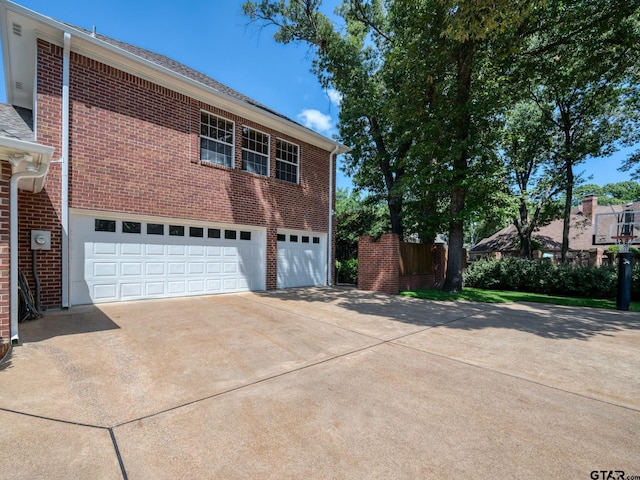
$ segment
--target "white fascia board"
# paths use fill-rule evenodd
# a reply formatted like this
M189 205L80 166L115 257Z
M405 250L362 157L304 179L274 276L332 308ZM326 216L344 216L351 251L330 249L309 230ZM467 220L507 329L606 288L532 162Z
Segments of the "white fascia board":
M156 64L94 37L92 35L30 10L7 0L0 0L5 14L7 8L41 24L37 32L38 37L62 46L64 31L72 34L71 50L96 60L206 103L214 105L224 110L238 115L331 152L338 145L338 153L349 152L349 148L291 121L286 120L270 112L237 99L178 73ZM3 37L3 45L6 45L7 38ZM7 33L3 30L3 36Z
M54 152L54 147L47 146L33 142L22 140L5 137L0 137L0 148L22 153L40 155L41 159L44 163L49 163Z

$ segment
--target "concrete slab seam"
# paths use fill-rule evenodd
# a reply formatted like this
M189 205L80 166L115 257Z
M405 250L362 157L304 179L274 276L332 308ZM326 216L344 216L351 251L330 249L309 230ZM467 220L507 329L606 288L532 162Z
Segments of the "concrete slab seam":
M400 347L423 353L471 367L494 373L539 386L547 388L585 399L620 408L634 412L640 413L640 409L618 404L589 396L543 383L523 377L498 370L493 369L447 356L432 352L408 345L406 345L399 343L394 343L396 339L395 339L388 342Z
M388 343L390 341L382 341L375 344L366 346L352 351L347 352L316 362L296 368L291 370L267 377L223 391L197 399L156 412L137 418L126 421L118 424L113 427L114 429L120 427L143 420L152 418L192 405L231 393L272 380L326 363L357 353Z
M113 428L108 428L111 440L114 447L123 478L123 480L128 480L128 475L127 475L123 460L119 449Z
M105 430L109 432L110 436L121 471L124 480L128 480L122 457L121 456L113 430L111 427L104 427L104 426L88 424L66 420L53 418L5 408L0 406L0 411L18 415L25 416L51 422L64 424L86 428L101 430Z
M344 353L316 362L261 379L223 391L197 399L156 412L115 425L111 428L116 428L131 424L142 420L146 420L195 404L231 393L294 373L333 361L334 360L365 351L382 345L389 344L406 347L405 345L393 343L396 341L410 336L415 335L436 327L449 324L457 321L469 318L474 315L467 315L467 316L448 321L441 324L426 327L416 331L387 340L379 341L377 343Z

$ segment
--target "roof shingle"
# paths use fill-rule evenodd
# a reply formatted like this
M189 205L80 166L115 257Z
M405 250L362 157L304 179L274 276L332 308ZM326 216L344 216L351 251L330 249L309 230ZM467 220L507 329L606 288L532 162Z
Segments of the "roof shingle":
M27 141L33 141L34 137L33 128L33 115L31 110L6 104L0 104L0 136Z

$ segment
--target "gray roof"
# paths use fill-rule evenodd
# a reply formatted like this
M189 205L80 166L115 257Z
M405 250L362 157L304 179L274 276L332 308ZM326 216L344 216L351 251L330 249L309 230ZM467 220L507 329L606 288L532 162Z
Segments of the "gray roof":
M155 64L203 85L212 88L225 95L263 110L304 128L308 128L272 109L196 70L161 54L144 49L98 33L93 33L86 29L64 22L60 22L92 36L95 38Z
M26 141L34 141L33 126L33 115L32 111L24 108L5 104L0 104L0 136Z

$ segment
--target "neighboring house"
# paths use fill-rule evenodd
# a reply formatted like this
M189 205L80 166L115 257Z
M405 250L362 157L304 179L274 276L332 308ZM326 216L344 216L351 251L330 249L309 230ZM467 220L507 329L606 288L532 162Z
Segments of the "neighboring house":
M588 196L583 199L582 204L572 210L569 234L569 248L568 257L575 261L588 262L599 266L605 258L606 245L594 245L594 222L597 214L619 212L625 211L626 205L605 206L599 206L597 196ZM485 257L519 256L519 240L516 227L512 224L493 235L478 242L469 252L469 260L473 261ZM553 221L549 224L538 229L532 234L532 239L539 243L541 257L556 260L560 260L563 234L563 219ZM640 201L630 205L631 210L640 210Z
M0 0L1 33L8 104L0 107L0 197L0 338L17 340L17 271L22 270L33 287L32 262L35 258L43 307L67 307L80 304L332 284L332 218L336 155L348 149L204 75L166 57L48 18L5 0ZM17 209L8 225L9 209ZM32 244L32 234L44 244ZM20 191L10 194L12 182Z

